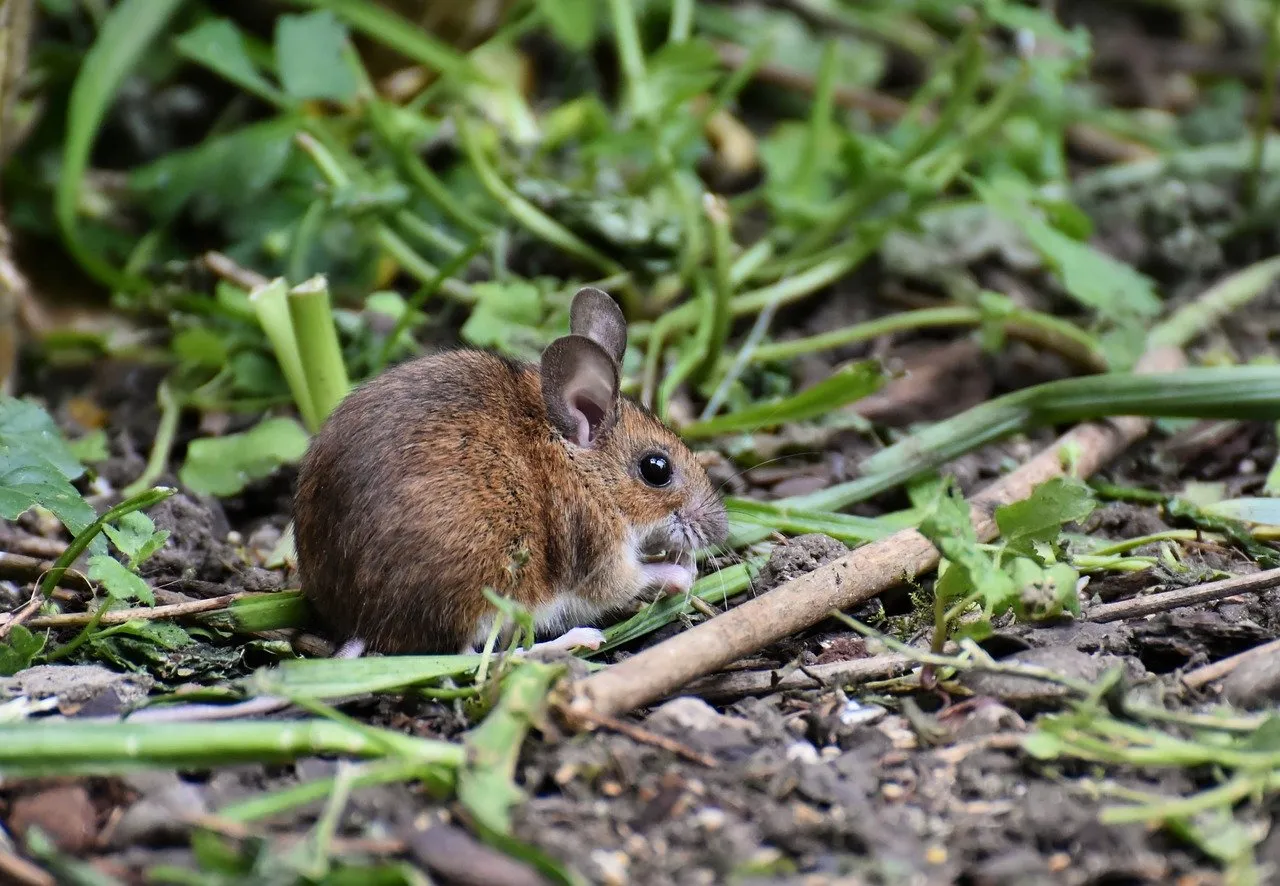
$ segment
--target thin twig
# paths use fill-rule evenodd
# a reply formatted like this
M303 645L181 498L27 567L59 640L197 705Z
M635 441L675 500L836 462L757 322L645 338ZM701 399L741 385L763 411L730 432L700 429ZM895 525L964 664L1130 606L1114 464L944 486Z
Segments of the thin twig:
M45 601L44 596L37 592L32 597L21 609L9 616L0 623L0 640L6 638L13 628L26 622L34 615Z
M912 660L896 653L809 666L788 672L783 668L737 672L715 675L689 684L683 691L708 700L722 701L743 696L792 690L818 689L835 684L844 685L897 676L913 667Z
M576 683L574 707L606 714L618 714L649 703L770 644L821 622L834 609L847 609L903 582L936 568L940 554L924 536L912 528L872 542L835 561L792 580L759 597ZM1147 433L1151 421L1136 417L1120 417L1107 422L1092 422L1076 427L1015 471L991 484L971 500L971 514L979 540L990 541L999 535L992 513L998 506L1027 498L1038 485L1065 472L1063 454L1072 453L1077 476L1089 476ZM1139 371L1158 372L1178 369L1186 360L1177 349L1153 349L1139 362Z
M1280 568L1233 578L1092 607L1086 614L1086 620L1093 622L1111 622L1163 612L1182 607L1221 599L1239 594L1263 592L1280 585Z
M54 568L54 562L24 555L7 552L0 552L0 579L22 582L36 582L45 574ZM60 586L76 590L89 590L93 587L84 574L69 570L64 572L59 581Z
M103 614L100 620L101 625L121 624L135 620L156 620L182 617L226 608L232 602L245 598L266 596L266 594L254 592L239 592L219 597L168 605L111 610ZM92 620L94 614L86 612L47 616L31 619L29 625L32 629L63 628L83 626Z
M1188 689L1197 689L1225 677L1249 660L1274 653L1280 652L1280 638L1241 653L1196 669L1182 676L1182 682Z
M243 267L227 256L217 251L209 251L203 255L203 261L206 267L217 276L230 282L248 291L252 291L269 283L268 279L257 272Z
M719 764L715 758L697 751L673 739L655 733L633 724L599 712L560 704L559 709L562 715L576 727L580 729L584 723L616 732L642 744L647 744L674 753L691 761L710 768L716 768Z

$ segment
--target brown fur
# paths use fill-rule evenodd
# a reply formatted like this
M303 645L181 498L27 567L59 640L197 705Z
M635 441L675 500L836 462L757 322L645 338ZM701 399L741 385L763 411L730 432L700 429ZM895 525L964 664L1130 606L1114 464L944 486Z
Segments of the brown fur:
M396 367L354 391L338 407L313 442L301 468L295 503L296 541L304 589L315 609L340 639L363 638L372 652L456 652L466 647L491 607L481 591L486 586L531 608L546 605L565 589L601 608L626 603L637 591L624 541L630 527L651 525L677 512L707 544L724 540L725 513L703 470L677 436L641 407L622 399L618 419L591 448L566 442L547 416L538 366L515 363L483 351L457 351L421 358ZM667 488L653 489L637 476L638 457L657 446L675 465L676 479Z

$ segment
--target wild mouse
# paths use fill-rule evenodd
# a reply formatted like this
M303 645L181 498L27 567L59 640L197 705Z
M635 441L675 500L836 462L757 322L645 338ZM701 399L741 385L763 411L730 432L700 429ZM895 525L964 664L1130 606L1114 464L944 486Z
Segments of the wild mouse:
M725 509L702 467L677 435L651 413L620 395L621 362L626 348L626 323L620 307L600 289L584 288L575 295L570 310L570 332L546 346L539 365L522 363L485 351L464 349L429 355L398 365L357 388L336 408L314 439L301 465L294 508L297 553L303 591L336 638L381 653L458 653L483 645L498 614L482 593L487 587L532 611L538 635L550 636L593 623L648 591L685 592L696 577L694 550L724 541L728 531Z

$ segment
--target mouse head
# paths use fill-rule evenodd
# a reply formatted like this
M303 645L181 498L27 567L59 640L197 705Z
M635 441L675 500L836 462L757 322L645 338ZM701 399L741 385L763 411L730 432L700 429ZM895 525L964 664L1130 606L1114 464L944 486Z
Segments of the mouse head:
M617 523L647 585L686 590L694 575L693 551L723 541L728 531L725 509L705 472L687 446L653 414L620 396L621 364L626 348L626 321L615 301L599 289L585 288L576 293L570 312L570 333L552 342L543 353L541 365L542 395L550 422L562 437L571 461L587 487L606 491L606 510L616 510Z

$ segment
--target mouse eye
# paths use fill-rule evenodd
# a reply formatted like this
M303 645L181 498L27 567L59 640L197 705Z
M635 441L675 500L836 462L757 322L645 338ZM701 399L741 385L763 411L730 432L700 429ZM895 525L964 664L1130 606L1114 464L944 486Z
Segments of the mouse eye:
M665 487L671 482L673 470L669 458L662 453L649 453L641 457L639 464L639 474L648 485L655 487Z

